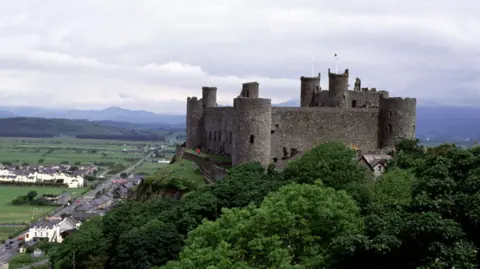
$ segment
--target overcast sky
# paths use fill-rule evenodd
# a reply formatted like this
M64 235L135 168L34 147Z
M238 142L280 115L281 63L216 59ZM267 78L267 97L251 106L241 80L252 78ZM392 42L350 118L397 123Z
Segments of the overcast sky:
M207 0L203 1L193 0L0 0L0 98L2 105L31 105L54 108L102 108L111 106L171 113L184 113L186 96L201 96L201 86L218 86L218 103L231 104L233 98L239 94L242 82L256 81L260 83L261 96L271 98L273 103L299 98L300 76L311 76L311 57L315 57L315 72L322 72L322 87L328 88L328 68L335 69L334 52L339 54L339 70L350 68L350 85L358 75L364 86L391 91L389 95L417 97L419 103L436 103L454 105L476 105L480 100L480 16L480 1L476 0L334 0Z

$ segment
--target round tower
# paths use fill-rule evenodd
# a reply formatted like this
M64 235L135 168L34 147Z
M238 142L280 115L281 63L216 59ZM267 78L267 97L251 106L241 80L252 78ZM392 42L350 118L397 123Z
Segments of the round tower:
M303 77L303 76L300 78L301 82L301 107L309 107L312 105L314 98L315 94L321 90L320 85L320 72L317 77Z
M249 98L259 98L259 83L257 82L250 82L246 83L243 83L242 86L242 90L240 96L240 97Z
M191 149L202 146L203 141L203 119L202 121L203 115L203 105L202 101L198 100L197 97L187 97L187 104L186 127L186 147Z
M402 139L414 139L416 135L415 127L416 123L416 98L402 98L398 97L392 98L386 98L380 95L379 104L379 148L392 147L396 144L395 143Z
M271 100L260 98L246 98L240 97L234 99L234 105L235 117L233 129L232 166L250 162L258 162L265 166L269 166L270 160L271 126L272 121L271 106Z
M343 74L330 73L330 69L328 69L329 79L329 92L330 106L334 107L338 107L347 108L347 96L349 73L349 71L347 68Z
M202 97L203 107L205 108L212 107L216 107L217 105L217 88L215 87L202 87Z

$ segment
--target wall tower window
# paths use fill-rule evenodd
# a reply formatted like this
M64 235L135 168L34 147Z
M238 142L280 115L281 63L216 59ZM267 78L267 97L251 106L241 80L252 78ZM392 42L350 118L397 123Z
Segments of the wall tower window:
M254 135L250 135L250 143L252 143L252 145L255 141L254 142L255 138Z
M352 108L355 108L357 105L357 101L356 100L352 100Z
M246 97L249 97L249 90L246 90Z
M391 133L393 130L393 125L391 124L388 125L388 129Z
M391 110L389 110L389 117L391 118L393 114Z

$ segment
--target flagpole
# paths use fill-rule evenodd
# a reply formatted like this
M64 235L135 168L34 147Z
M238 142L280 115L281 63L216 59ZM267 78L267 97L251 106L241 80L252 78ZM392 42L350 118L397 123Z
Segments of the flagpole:
M335 55L335 73L338 74L338 56L336 52Z

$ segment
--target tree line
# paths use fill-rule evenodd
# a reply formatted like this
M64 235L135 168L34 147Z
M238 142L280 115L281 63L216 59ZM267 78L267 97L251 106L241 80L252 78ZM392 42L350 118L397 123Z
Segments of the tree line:
M230 269L277 268L287 269L346 268L477 268L479 264L478 248L480 244L480 147L466 149L448 144L426 149L416 140L405 140L397 144L395 155L386 172L378 179L373 179L370 172L358 164L354 151L336 142L321 145L307 152L280 172L270 167L265 169L257 163L241 165L231 169L223 180L199 189L180 200L153 198L147 201L129 201L100 218L96 217L82 224L81 228L59 245L50 258L55 268L76 268Z

